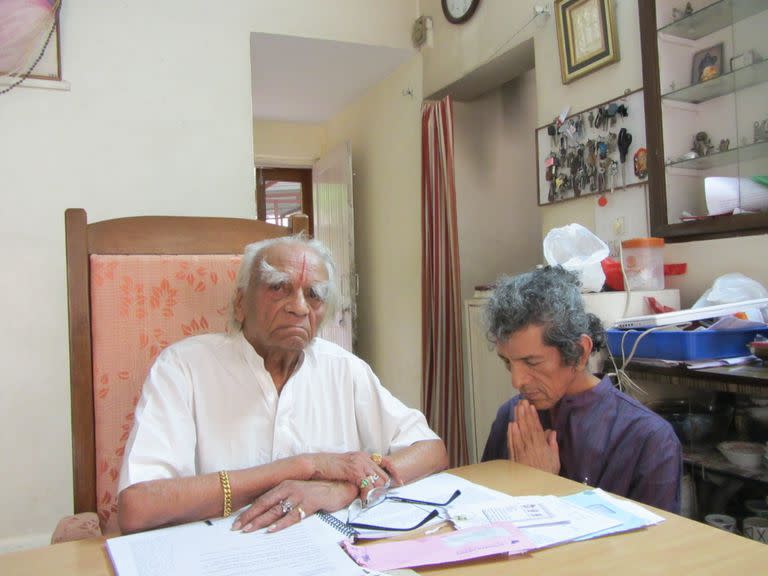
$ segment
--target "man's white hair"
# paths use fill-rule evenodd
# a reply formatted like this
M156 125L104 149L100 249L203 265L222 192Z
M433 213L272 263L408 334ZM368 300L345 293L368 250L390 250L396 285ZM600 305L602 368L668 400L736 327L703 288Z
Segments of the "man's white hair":
M236 280L236 290L231 303L228 324L228 332L235 333L242 330L242 322L236 318L235 303L237 296L237 291L246 291L252 282L266 281L269 276L279 273L266 261L265 252L276 245L296 245L309 248L319 256L326 269L328 280L324 285L326 310L321 326L334 317L339 304L340 297L336 277L336 266L331 252L321 241L314 239L309 239L301 233L293 236L287 236L264 240L246 245Z

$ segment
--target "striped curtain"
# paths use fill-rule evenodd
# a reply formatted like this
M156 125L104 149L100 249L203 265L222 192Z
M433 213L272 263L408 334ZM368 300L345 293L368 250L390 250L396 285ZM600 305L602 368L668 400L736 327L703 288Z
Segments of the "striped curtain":
M464 407L463 361L461 339L460 269L459 264L454 165L452 100L447 97L439 102L424 102L422 109L422 399L426 417L432 429L444 439L452 467L468 463Z

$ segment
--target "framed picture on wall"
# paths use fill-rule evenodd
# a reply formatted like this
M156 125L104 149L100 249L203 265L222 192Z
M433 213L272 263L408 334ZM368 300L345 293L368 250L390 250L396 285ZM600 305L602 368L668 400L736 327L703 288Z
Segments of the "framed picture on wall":
M42 79L62 80L61 69L59 31L59 16L62 0L0 0L0 76L37 78Z
M611 0L555 0L555 7L558 43L560 58L562 83L567 84L596 70L619 60L619 53L616 32L616 25Z

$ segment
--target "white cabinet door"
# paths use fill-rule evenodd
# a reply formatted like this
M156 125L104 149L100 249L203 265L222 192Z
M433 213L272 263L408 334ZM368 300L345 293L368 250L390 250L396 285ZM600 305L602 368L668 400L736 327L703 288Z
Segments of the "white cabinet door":
M495 348L487 339L483 315L484 299L470 299L465 302L469 372L468 389L469 410L468 419L468 444L470 448L472 462L479 462L490 430L499 406L518 393L511 385L510 376L496 353Z

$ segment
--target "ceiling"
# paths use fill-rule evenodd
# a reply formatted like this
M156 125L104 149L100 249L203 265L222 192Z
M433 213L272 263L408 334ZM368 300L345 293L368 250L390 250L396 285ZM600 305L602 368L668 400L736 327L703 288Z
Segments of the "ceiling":
M251 50L253 119L293 122L320 123L327 121L381 80L385 78L414 54L413 50L349 43L292 36L252 33L250 38Z

